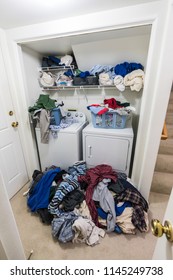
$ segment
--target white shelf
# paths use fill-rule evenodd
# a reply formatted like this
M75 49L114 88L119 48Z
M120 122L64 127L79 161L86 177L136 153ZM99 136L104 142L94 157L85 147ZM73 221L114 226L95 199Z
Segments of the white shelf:
M56 71L65 70L74 69L74 65L67 66L59 65L60 66L48 67L38 67L38 70L41 71L47 72Z
M98 85L73 85L69 86L63 85L65 86L61 85L57 86L58 85L56 85L49 87L45 87L41 86L41 90L44 91L52 91L69 90L73 90L77 89L81 90L90 89L88 90L94 89L98 90L103 89L109 90L110 89L118 90L119 91L115 85L106 86ZM72 70L74 69L74 65L69 65L71 66L65 66L47 67L39 67L38 69L41 71L49 72L65 70L71 69ZM127 86L126 89L128 89L131 87Z
M114 86L107 86L95 85L77 86L73 85L75 86L58 86L46 87L42 87L42 91L51 91L64 90L68 90L81 89L85 90L83 89L116 89L116 90L118 89Z

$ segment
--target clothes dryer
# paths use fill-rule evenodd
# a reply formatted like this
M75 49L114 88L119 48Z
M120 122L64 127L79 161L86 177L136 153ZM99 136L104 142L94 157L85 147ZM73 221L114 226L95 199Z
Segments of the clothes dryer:
M63 169L66 169L77 161L82 160L83 157L82 152L82 132L83 128L87 125L86 117L84 113L76 111L69 111L65 113L67 118L72 119L73 123L69 126L65 128L60 129L55 136L50 131L49 136L49 141L47 144L41 143L40 130L39 128L35 128L38 151L40 162L42 172L48 167L54 165L59 167Z
M92 122L83 129L83 160L86 160L87 168L91 168L97 165L102 164L106 164L111 165L114 170L125 173L129 175L131 157L133 141L134 135L133 130L130 124L125 128L121 129L117 129L95 128L93 127Z

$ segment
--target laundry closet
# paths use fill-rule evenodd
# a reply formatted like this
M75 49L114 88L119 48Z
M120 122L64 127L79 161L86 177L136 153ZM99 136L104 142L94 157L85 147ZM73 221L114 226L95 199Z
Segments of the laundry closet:
M31 134L32 127L29 123L27 108L33 105L41 93L48 94L51 98L55 98L59 101L64 101L66 109L74 109L86 114L87 120L91 123L91 115L86 106L95 102L102 102L104 98L115 98L123 102L128 101L135 109L132 120L132 127L134 135L131 159L132 178L146 199L148 198L160 133L166 109L166 105L168 97L169 83L172 71L170 65L172 50L170 53L171 43L171 35L172 20L170 20L170 11L171 3L158 3L162 1L155 1L155 3L131 6L121 9L105 11L101 13L88 14L80 17L69 18L52 22L14 28L5 32L2 37L2 47L6 69L8 75L13 102L15 106L15 111L14 120L19 121L19 125L18 129L21 142L28 174L31 179L31 173L34 169L39 167L39 161L34 132ZM144 70L147 74L143 89L139 92L133 92L128 88L123 92L118 91L115 87L110 88L106 87L98 88L77 87L65 89L64 88L49 92L41 89L38 82L38 69L41 65L42 57L49 54L62 56L66 54L73 54L80 69L84 71L96 64L115 65L124 61L139 62L144 66ZM38 163L37 165L35 159L33 152L33 145ZM97 128L98 134L102 135L102 129ZM167 69L166 73L162 69ZM166 56L167 52L170 56Z
M133 138L130 144L130 155L124 162L128 162L127 173L128 175L132 167L136 139L138 131L138 126L140 115L141 103L143 95L143 88L139 92L131 90L129 86L122 92L114 86L109 87L91 86L79 86L63 87L47 89L41 88L38 80L42 62L42 57L52 55L61 57L67 54L72 55L75 59L78 68L82 71L89 71L95 65L110 65L115 66L126 61L130 63L134 62L142 64L145 72L150 41L151 25L146 25L128 28L117 29L84 34L74 35L35 41L21 44L22 58L22 67L25 78L27 107L33 106L40 94L48 94L51 99L64 103L63 109L67 112L81 112L85 115L87 123L92 123L91 114L87 108L90 104L99 103L103 103L104 99L113 98L121 102L128 102L134 109L132 113L131 129L130 138ZM39 166L43 156L41 149L44 153L46 158L47 145L39 149L37 133L34 131L31 120L31 127L33 138L33 142L38 159L38 166ZM75 160L81 160L85 156L85 144L82 139L82 129L85 127L82 127L77 145L80 145L80 156ZM54 160L49 160L49 164L55 164ZM61 151L63 154L63 147L65 152L66 147L62 146ZM103 138L104 132L97 137ZM112 150L112 158L116 156ZM69 144L70 146L70 136L68 136ZM52 155L48 153L48 158ZM64 162L63 168L66 166ZM45 168L45 163L42 168ZM99 132L99 128L96 130Z

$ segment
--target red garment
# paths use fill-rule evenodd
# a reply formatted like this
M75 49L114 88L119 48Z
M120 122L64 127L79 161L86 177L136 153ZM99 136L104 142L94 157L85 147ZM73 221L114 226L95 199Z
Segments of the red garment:
M104 108L100 110L97 114L97 115L101 115L107 112L108 112L108 108L102 107Z
M108 104L108 107L112 109L122 108L122 106L117 105L117 103L116 99L112 98L108 99L106 99L104 100L104 104Z
M113 171L112 167L108 165L104 164L100 164L102 165L97 165L96 167L88 169L86 173L86 175L82 175L78 177L78 182L80 183L84 183L88 185L86 190L85 199L88 207L90 211L91 216L93 221L97 226L101 227L101 226L98 221L98 215L96 207L94 202L92 198L94 190L94 189L98 184L100 182L105 178L111 179L115 183L117 179L117 175L115 171Z
M108 112L108 108L102 106L98 104L93 104L91 105L86 108L90 109L90 107L99 107L100 109L100 110L97 114L97 115L101 115L107 112Z

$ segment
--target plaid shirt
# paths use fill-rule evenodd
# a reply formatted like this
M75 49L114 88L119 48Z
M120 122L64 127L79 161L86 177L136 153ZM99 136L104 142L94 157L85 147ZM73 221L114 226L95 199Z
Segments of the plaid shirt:
M146 231L147 227L145 220L144 213L145 210L147 213L148 208L148 204L147 202L137 189L135 191L135 188L128 188L116 197L116 202L128 201L132 203L133 211L132 218L132 222L136 228L137 227L140 231Z

